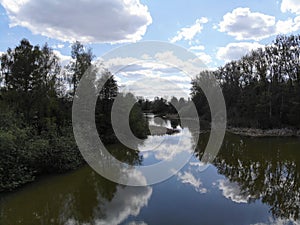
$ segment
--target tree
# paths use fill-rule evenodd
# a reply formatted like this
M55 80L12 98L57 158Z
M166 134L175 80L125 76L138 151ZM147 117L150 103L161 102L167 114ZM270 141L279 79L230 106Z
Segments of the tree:
M73 95L74 97L79 82L82 77L87 70L91 65L92 64L92 60L94 57L91 49L87 49L87 51L85 48L80 42L76 41L72 46L71 56L73 60L68 66L67 64L67 68L70 72L71 76L71 81L73 89Z
M200 79L206 74L209 76L216 76L221 86L224 96L227 108L229 125L240 127L253 127L266 129L287 127L300 128L300 116L296 112L300 110L299 88L300 80L300 35L294 35L288 36L279 35L271 45L255 50L244 56L239 60L229 62L215 71L211 72L203 71L196 78L192 80L192 90L191 94L200 116L207 114L208 110L207 104L204 104L205 98L199 86Z
M61 68L58 63L58 59L52 51L47 45L47 44L42 47L31 45L29 41L24 38L15 49L8 49L1 57L1 73L4 78L4 88L5 92L3 92L4 98L7 103L15 108L18 113L24 115L27 122L32 122L34 118L41 120L51 109L50 99L56 97L56 76Z
M96 82L98 97L96 107L96 123L99 134L103 141L107 143L112 143L116 142L116 138L111 124L111 110L114 100L118 93L118 86L116 81L113 76L109 71L106 70L102 71L101 76Z

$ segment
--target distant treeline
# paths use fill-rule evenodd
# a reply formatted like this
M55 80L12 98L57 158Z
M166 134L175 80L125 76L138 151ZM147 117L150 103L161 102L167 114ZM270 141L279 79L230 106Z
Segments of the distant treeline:
M167 99L160 97L155 97L154 100L145 99L142 97L138 97L138 103L143 111L146 112L150 112L159 115L163 116L167 114L177 114L177 109L180 110L188 105L192 101L189 99L187 100L182 97L178 99L178 98L174 96L173 95L169 101Z
M61 172L76 168L84 162L73 137L72 122L72 101L81 78L85 72L91 65L94 57L91 49L87 49L79 42L73 43L71 52L72 60L67 66L61 67L59 59L48 45L41 46L33 46L28 40L24 39L13 49L9 48L0 58L1 65L0 72L0 191L13 189L25 183L33 180L37 175L46 173ZM110 115L112 104L118 93L118 85L110 71L105 71L100 75L108 79L98 96L95 119L100 137L104 143L115 143L117 139L111 125ZM143 118L141 109L136 104L131 112L130 120L131 128L134 134L142 138L147 136L147 121ZM127 94L126 98L135 98L132 94Z
M300 35L292 35L290 36L278 36L272 44L256 50L244 56L239 60L229 62L215 71L203 71L192 82L192 89L191 93L192 99L196 106L201 118L210 119L210 113L207 101L198 84L204 77L215 76L218 80L222 88L226 103L228 116L228 125L236 127L247 127L267 129L288 127L289 128L300 129Z

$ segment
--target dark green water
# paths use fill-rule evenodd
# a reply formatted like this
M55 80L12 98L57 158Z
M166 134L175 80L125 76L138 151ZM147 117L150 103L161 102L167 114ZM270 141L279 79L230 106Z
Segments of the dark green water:
M300 138L248 138L227 134L222 148L214 162L206 168L199 160L206 143L207 135L202 135L195 154L182 170L167 181L149 187L129 187L116 184L109 181L96 174L90 167L86 166L78 170L67 174L43 178L15 192L0 195L0 224L6 225L23 224L33 225L38 224L87 224L109 225L120 224L138 225L199 224L245 225L252 224L258 225L269 224L300 224L299 216L300 198ZM125 161L145 165L166 159L186 148L192 147L192 136L188 129L184 128L179 134L168 136L150 136L140 148L140 154L124 154L125 149L117 145L110 147L113 152L123 151L121 158ZM161 139L165 140L156 151L147 151L150 147ZM178 138L184 138L185 146L177 146ZM167 127L172 125L169 121L165 121Z

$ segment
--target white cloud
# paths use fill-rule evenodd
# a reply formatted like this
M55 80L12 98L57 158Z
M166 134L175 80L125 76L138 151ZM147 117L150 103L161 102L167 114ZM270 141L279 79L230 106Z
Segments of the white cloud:
M300 14L300 1L298 0L282 0L281 7L281 11L284 12L284 13L289 11L293 13Z
M241 42L237 43L230 43L224 47L219 48L216 56L217 56L218 59L226 61L237 60L251 51L259 48L263 48L264 46L256 42L252 43L248 42Z
M203 24L207 23L208 21L208 19L204 17L201 18L196 20L194 24L188 27L181 28L180 31L177 32L177 35L170 40L172 44L173 43L174 43L181 40L186 40L191 42L194 37L195 37L199 32L200 34L203 28Z
M61 49L65 47L65 45L63 44L56 44L52 46L50 46L54 49Z
M212 60L211 56L203 52L197 52L195 53L202 62L206 65L212 62Z
M200 180L201 179L196 179L194 175L190 172L185 171L184 173L179 172L178 175L178 176L179 179L182 183L192 185L190 186L194 187L195 191L202 193L202 194L207 193L207 189L202 187L203 184L202 183Z
M192 78L208 67L203 62L207 63L211 61L211 57L205 54L200 53L200 59L196 57L183 59L179 56L175 55L173 51L162 51L148 55L144 55L133 57L117 57L108 59L104 63L103 59L100 59L100 65L102 65L122 80L121 85L125 85L124 90L132 92L139 96L141 95L151 99L157 96L163 97L168 96L185 97L189 95L191 86L190 82ZM164 79L159 81L159 78ZM159 82L163 80L163 83Z
M229 180L219 180L219 189L221 190L224 197L231 200L232 201L238 203L247 203L251 196L249 195L242 194L239 186L237 183L233 183L228 181Z
M171 63L176 67L183 69L183 71L188 72L190 76L194 76L198 74L199 74L200 71L207 68L198 58L185 60L179 58L171 51L166 51L164 52L160 52L155 55L155 59L156 59L162 62L167 62Z
M202 45L195 45L197 46L192 46L188 49L190 50L194 50L199 51L199 50L203 50L206 48Z
M257 12L251 12L249 8L237 8L223 16L223 20L219 24L219 31L225 32L229 35L234 36L238 40L253 40L258 41L271 36L278 34L286 34L300 30L300 15L294 18L290 18L286 20L278 20L277 22L275 17ZM295 11L300 9L300 1L297 0L299 9L297 7L294 3L284 3L284 5L289 4L290 7L292 4ZM283 8L286 9L287 5ZM287 0L292 1L293 0Z
M202 45L194 45L196 46L192 46L188 49L192 52L197 55L200 60L206 65L211 63L212 61L212 60L211 56L205 53L206 52L201 52L206 48Z
M237 8L223 16L223 20L219 24L219 31L224 32L234 37L238 40L260 40L268 37L276 33L275 21L275 17L256 12L251 12L249 8Z
M124 87L122 90L126 92L130 92L136 95L137 96L143 96L148 99L153 99L156 97L160 97L167 98L173 96L180 98L182 97L186 99L189 97L191 87L190 82L178 82L171 80L167 78L160 78L162 77L152 78L146 77L136 81L126 81L122 80Z
M56 50L53 50L53 52L59 59L62 66L64 66L68 64L72 59L72 58L71 56L63 55L60 51Z
M10 19L10 25L15 26L19 25L27 28L35 34L40 34L52 38L72 42L76 40L83 42L102 43L102 42L109 43L134 42L140 40L145 33L148 25L152 23L152 19L147 7L139 2L139 0L79 0L75 2L70 0L59 1L39 0L0 0L0 2L7 12Z
M293 19L290 18L284 21L280 20L277 22L276 27L277 33L285 34L293 32L300 30L300 16L298 16Z

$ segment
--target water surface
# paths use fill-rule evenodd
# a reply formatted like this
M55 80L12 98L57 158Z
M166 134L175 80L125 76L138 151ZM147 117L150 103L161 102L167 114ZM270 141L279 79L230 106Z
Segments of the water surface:
M96 174L89 166L84 166L76 171L61 175L45 177L12 193L1 193L0 198L0 224L6 225L13 224L110 224L143 224L192 224L234 224L238 225L261 224L300 224L299 216L300 198L300 138L248 138L230 134L226 135L223 146L213 164L206 166L202 164L200 160L208 138L207 134L201 136L194 155L181 171L166 181L152 186L144 187L131 187L119 185L109 181ZM188 128L181 128L173 121L163 121L152 118L150 122L154 125L160 125L180 128L180 133L172 135L149 136L139 147L140 152L134 152L119 145L110 145L110 151L119 159L132 164L149 165L164 160L171 159L182 152L195 147L193 142L194 137ZM182 145L178 146L179 140L184 140ZM150 150L159 143L154 152Z

